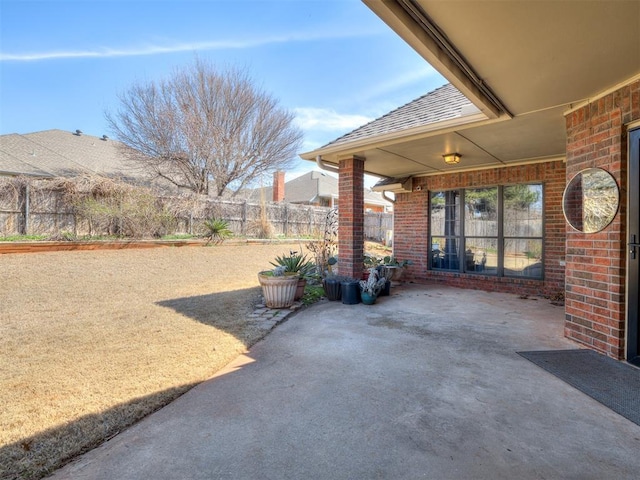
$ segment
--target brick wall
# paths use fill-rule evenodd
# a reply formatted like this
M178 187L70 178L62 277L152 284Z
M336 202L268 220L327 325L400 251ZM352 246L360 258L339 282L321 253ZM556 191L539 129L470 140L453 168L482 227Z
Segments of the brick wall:
M394 253L397 258L412 260L414 264L406 269L404 278L416 281L437 281L458 287L501 291L525 294L543 294L552 295L564 291L564 269L565 225L562 209L562 197L565 184L565 164L561 161L527 165L426 177L414 178L414 189L413 193L397 194L394 209ZM428 270L427 265L430 247L428 243L429 201L429 191L445 190L461 188L503 185L540 182L544 184L544 214L545 236L544 240L545 262L544 280L538 280L511 278Z
M362 275L363 267L364 221L364 160L358 157L354 157L339 161L339 201L338 256L339 256L338 269L340 274L359 279Z
M626 186L627 143L625 124L640 118L640 81L636 81L579 109L572 112L566 116L567 139L567 182L581 170L594 167L603 168L614 176L620 189L620 207L614 221L601 232L588 234L578 232L567 225L566 258L566 308L565 335L594 349L618 359L624 358L625 323L626 227L626 207L627 203Z

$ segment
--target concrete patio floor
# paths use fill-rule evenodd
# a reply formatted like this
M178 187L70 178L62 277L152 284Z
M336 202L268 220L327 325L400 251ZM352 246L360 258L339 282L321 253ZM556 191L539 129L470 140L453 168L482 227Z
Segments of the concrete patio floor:
M116 437L56 472L52 479L458 479L636 479L640 473L640 427L519 356L516 351L580 348L562 336L564 310L544 299L435 286L395 286L390 297L381 297L374 306L322 303L296 313L243 356L214 377Z

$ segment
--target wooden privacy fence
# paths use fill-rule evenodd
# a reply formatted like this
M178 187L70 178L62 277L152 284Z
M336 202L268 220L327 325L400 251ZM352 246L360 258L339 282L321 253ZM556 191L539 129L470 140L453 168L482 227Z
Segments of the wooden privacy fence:
M84 185L80 188L70 188L68 183L34 180L20 181L0 180L0 236L23 235L42 235L53 237L118 234L136 237L186 233L196 235L202 232L202 222L213 217L226 220L234 234L251 237L282 236L290 238L319 237L323 235L329 208L285 203L254 203L242 200L199 197L191 195L171 197L153 195L149 190L130 186L123 187L113 183ZM389 213L367 213L365 214L364 231L365 238L380 241L385 240L393 227L393 216Z

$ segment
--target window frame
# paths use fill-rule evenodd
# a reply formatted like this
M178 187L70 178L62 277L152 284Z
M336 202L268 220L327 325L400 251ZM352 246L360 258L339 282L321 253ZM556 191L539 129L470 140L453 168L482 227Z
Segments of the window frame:
M490 185L474 187L436 190L430 190L428 194L428 257L427 266L428 270L436 272L447 272L457 274L462 273L472 275L480 275L503 278L535 280L543 281L545 276L545 208L546 204L545 195L545 182L528 182L499 185ZM459 246L458 251L458 269L439 268L434 266L433 240L434 236L432 230L432 202L434 194L443 193L450 191L459 191L459 201L456 212L460 225L458 235L450 236L456 240ZM504 189L517 185L531 185L540 186L541 198L541 236L505 236ZM466 191L473 190L489 189L497 187L497 236L465 236L465 230ZM531 240L539 241L541 245L541 276L521 275L516 275L505 273L505 252L506 241ZM497 267L495 273L491 272L467 270L465 259L467 238L488 239L495 239L497 244ZM447 238L447 235L435 235L436 238Z

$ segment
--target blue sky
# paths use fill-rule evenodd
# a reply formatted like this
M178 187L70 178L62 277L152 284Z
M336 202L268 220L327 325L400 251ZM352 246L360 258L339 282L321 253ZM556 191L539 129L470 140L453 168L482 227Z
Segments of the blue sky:
M359 0L154 0L60 1L0 0L0 134L23 133L52 129L77 130L96 136L109 135L103 113L117 108L117 95L135 83L157 81L199 58L223 68L231 66L245 68L257 85L279 100L281 105L295 114L297 123L306 136L302 151L313 150L365 123L446 83L437 73ZM297 169L287 175L287 179L312 168L313 164L301 160Z

